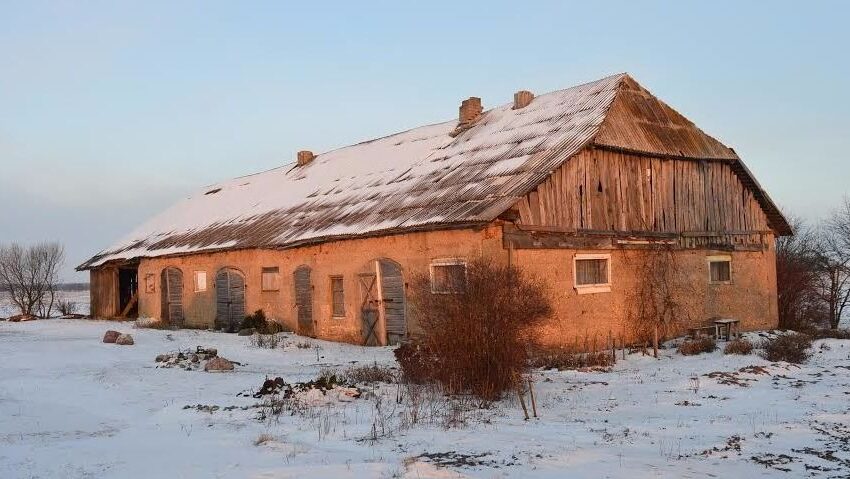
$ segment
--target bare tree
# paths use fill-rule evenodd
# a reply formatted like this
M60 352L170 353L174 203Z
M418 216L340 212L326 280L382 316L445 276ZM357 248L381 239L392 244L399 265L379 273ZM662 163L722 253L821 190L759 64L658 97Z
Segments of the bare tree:
M820 297L826 307L830 328L836 329L844 316L850 309L850 198L845 198L842 205L832 213L822 226L819 236L818 249L819 285L818 289Z
M58 243L41 243L26 247L16 243L6 246L0 246L0 284L5 290L13 304L18 308L23 315L37 315L43 317L50 317L55 304L59 270L64 262L64 248Z
M820 282L818 247L819 241L819 231L801 219L791 217L790 221L795 235L776 238L776 262L779 326L784 329L802 330L817 326L821 326L826 315L818 293Z

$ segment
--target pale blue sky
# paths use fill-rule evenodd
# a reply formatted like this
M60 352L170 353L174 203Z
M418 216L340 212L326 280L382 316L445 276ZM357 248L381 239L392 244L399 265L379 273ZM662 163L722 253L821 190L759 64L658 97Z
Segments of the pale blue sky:
M817 218L850 191L850 95L847 84L850 73L850 3L846 2L438 2L313 2L308 6L279 2L0 2L0 242L57 239L67 244L66 280L87 279L70 269L195 187L288 163L300 148L316 152L431 122L454 118L460 99L480 95L486 107L507 103L517 89L545 92L624 71L711 134L738 151L777 203L795 214Z

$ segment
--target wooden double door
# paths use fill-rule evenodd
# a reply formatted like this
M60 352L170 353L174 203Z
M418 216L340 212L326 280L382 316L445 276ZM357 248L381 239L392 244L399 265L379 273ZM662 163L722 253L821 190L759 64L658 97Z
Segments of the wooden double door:
M385 344L397 344L408 335L404 278L402 270L399 264L391 260L385 259L371 261L367 270L358 276L361 301L360 314L363 345L374 346Z

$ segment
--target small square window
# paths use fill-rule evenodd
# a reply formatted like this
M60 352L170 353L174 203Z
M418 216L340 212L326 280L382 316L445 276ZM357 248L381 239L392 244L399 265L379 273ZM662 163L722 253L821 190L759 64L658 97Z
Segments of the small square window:
M574 258L574 285L577 292L581 294L585 293L610 292L610 255L606 254L577 254Z
M261 281L262 291L279 291L280 287L279 267L263 267L262 270L262 274Z
M449 293L463 293L466 289L466 263L462 260L453 259L451 260L439 260L431 264L431 287L432 293L448 294Z
M343 276L331 276L331 289L332 315L335 317L345 317L344 287Z
M207 278L206 271L194 271L194 292L203 292L207 290Z
M709 270L709 277L710 283L719 284L726 284L731 283L731 257L727 256L711 256L708 258Z

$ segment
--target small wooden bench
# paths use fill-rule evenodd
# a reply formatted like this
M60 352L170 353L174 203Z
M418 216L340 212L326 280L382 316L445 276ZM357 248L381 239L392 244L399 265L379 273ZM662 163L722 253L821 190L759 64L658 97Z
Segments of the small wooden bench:
M713 320L715 331L715 338L727 341L740 335L739 328L739 320L727 318Z

